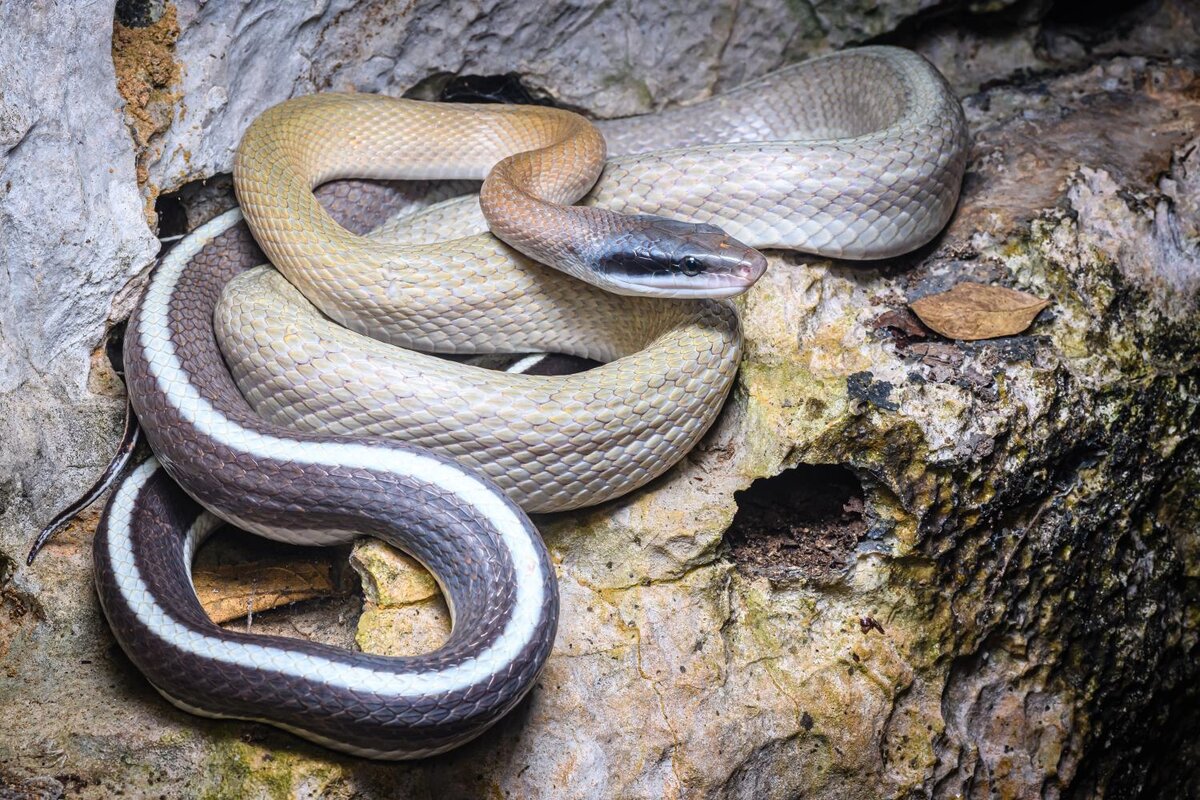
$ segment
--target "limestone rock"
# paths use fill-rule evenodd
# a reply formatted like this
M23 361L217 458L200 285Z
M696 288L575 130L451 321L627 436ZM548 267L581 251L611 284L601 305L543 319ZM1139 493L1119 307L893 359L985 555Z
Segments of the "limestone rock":
M134 175L134 154L122 120L111 53L112 14L100 3L77 9L63 4L33 11L18 3L0 7L0 28L5 31L0 49L0 254L6 269L0 277L0 416L4 419L0 457L0 504L7 526L32 519L59 502L63 490L87 480L112 440L116 402L110 396L122 390L101 376L89 383L89 357L113 312L114 293L146 267L158 246L145 224ZM4 552L17 542L6 530Z
M432 1L371 3L337 0L316 4L243 2L179 3L177 57L186 66L178 104L178 121L155 142L151 181L163 191L172 191L187 181L229 171L234 150L246 125L262 110L293 95L325 90L400 93L424 81L459 75L519 74L530 88L601 117L625 116L700 97L762 74L790 60L826 47L839 47L893 30L898 24L942 0L902 0L881 5L867 1L795 3L778 0L716 0L698 5L656 0L627 5L596 2L547 4L509 0L487 6Z
M0 6L0 237L8 265L0 385L6 467L0 483L0 796L415 797L419 796L813 798L1188 796L1196 784L1200 449L1200 73L1184 50L1198 18L1188 3L1156 0L1106 34L1043 3L1018 3L997 32L981 32L958 16L890 34L932 56L961 90L976 142L960 208L947 233L923 251L882 264L858 265L776 255L764 280L740 302L748 347L735 393L716 427L682 464L634 495L591 510L538 519L559 571L563 614L555 651L531 699L481 739L445 757L406 766L342 758L263 725L199 720L167 706L119 652L92 597L89 550L95 510L66 532L31 570L15 566L38 525L92 479L115 439L121 386L97 349L108 321L121 319L156 248L143 213L155 194L226 171L237 134L263 106L317 87L401 92L437 73L521 74L528 86L606 116L698 97L807 52L888 32L925 5L733 3L680 12L677 5L497 6L489 17L470 6L333 1L319 4L168 3L149 38L133 40L154 58L123 61L150 127L129 129L110 52L112 5ZM254 621L255 628L389 651L436 641L447 621L417 570L371 544L354 555L371 601L354 628L352 608L336 603ZM965 280L1003 285L1054 299L1025 336L958 344L930 334L904 315L907 303ZM217 201L192 187L184 195L186 221Z

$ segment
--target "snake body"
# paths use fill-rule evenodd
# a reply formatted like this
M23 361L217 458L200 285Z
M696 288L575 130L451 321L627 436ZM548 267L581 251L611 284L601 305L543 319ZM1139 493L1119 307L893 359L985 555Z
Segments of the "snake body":
M720 297L762 266L738 247L785 247L849 258L884 258L924 244L947 222L957 198L968 147L962 111L939 74L919 56L892 48L867 48L815 59L697 106L602 127L615 153L590 191L554 133L540 156L522 161L524 140L506 143L498 157L510 172L485 182L482 200L454 200L376 229L398 202L384 190L344 181L324 188L328 211L312 198L310 185L343 177L473 178L498 155L486 131L465 137L486 151L470 168L412 157L412 143L395 132L406 116L385 100L338 96L288 103L268 115L238 154L239 199L255 224L255 237L290 281L254 266L265 260L236 210L199 228L162 259L128 328L125 361L129 395L158 460L142 466L117 488L96 538L96 576L102 603L120 643L160 692L190 712L267 721L343 751L380 758L414 758L448 749L484 731L525 695L549 653L557 621L557 592L547 551L514 500L533 510L576 507L629 491L675 463L710 425L731 384L741 347L735 313L725 301L616 296L529 261L528 253L615 290L688 295L687 283L670 265L688 265L696 240L719 248L703 265L727 272L705 285ZM452 609L453 631L445 647L422 657L390 659L228 631L209 623L189 586L191 553L219 519L285 542L330 543L363 534L383 537L420 559L437 577ZM555 379L490 372L384 346L381 341L434 352L559 351L609 362L584 374ZM350 122L359 106L384 121L361 129ZM687 219L690 229L646 219L649 214ZM511 246L483 233L484 217ZM560 207L584 191L582 210ZM513 119L537 112L502 111Z

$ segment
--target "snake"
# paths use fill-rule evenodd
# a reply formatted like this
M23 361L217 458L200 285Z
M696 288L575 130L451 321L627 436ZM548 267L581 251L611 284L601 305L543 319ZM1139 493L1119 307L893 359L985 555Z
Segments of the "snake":
M265 722L336 750L372 758L409 760L443 752L481 735L527 695L551 654L560 611L553 561L526 512L582 507L630 492L675 464L711 425L733 382L743 346L732 296L750 287L766 265L758 249L783 248L848 259L881 259L928 243L948 221L957 202L969 144L962 108L939 72L918 54L891 47L869 47L817 57L702 102L642 117L596 123L545 107L472 107L362 95L317 95L284 101L252 122L235 157L238 208L200 226L161 257L128 324L123 358L129 398L154 455L119 481L102 516L93 547L97 592L117 642L167 701L190 713ZM191 561L201 541L224 522L279 541L327 545L365 535L380 538L411 554L434 574L452 614L450 638L434 652L398 659L223 628L209 621L191 586ZM554 377L486 370L449 359L490 352L561 352L602 362L594 370ZM482 181L478 195L447 199L414 212L414 195L396 180Z

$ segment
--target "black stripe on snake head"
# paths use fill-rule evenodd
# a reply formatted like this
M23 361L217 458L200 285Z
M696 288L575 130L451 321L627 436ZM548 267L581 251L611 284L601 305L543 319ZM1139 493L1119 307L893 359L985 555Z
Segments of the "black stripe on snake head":
M679 298L730 297L746 291L765 271L768 262L760 252L736 240L716 226L687 222L649 215L623 216L620 228L601 243L594 268L619 293Z

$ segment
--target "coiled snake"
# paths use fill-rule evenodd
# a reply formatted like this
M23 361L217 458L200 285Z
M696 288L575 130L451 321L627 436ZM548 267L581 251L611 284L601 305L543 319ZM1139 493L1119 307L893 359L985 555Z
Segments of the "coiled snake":
M130 398L156 456L119 484L94 542L96 579L104 611L127 654L170 702L195 713L266 721L342 751L379 758L411 758L444 751L481 733L523 698L551 651L559 610L554 574L546 550L524 512L577 507L617 496L663 473L707 430L733 382L741 345L735 311L720 298L744 290L766 266L755 248L789 248L846 258L883 258L929 242L954 210L966 158L967 136L961 108L936 70L914 53L876 46L814 59L699 105L601 126L615 159L603 165L604 143L589 125L554 109L494 107L482 111L366 96L327 95L290 101L266 113L246 134L235 168L239 200L254 225L253 237L235 210L202 226L161 259L127 331L125 365ZM388 658L225 630L209 622L189 583L194 547L222 520L284 542L331 543L366 534L390 541L419 559L437 578L453 612L453 631L442 649L414 658ZM326 212L310 187L339 178L473 178L487 176L480 199L453 200L378 227L399 206L396 194L345 181L325 187ZM428 353L566 352L606 363L582 374L553 378L481 370ZM263 250L283 275L263 267Z

